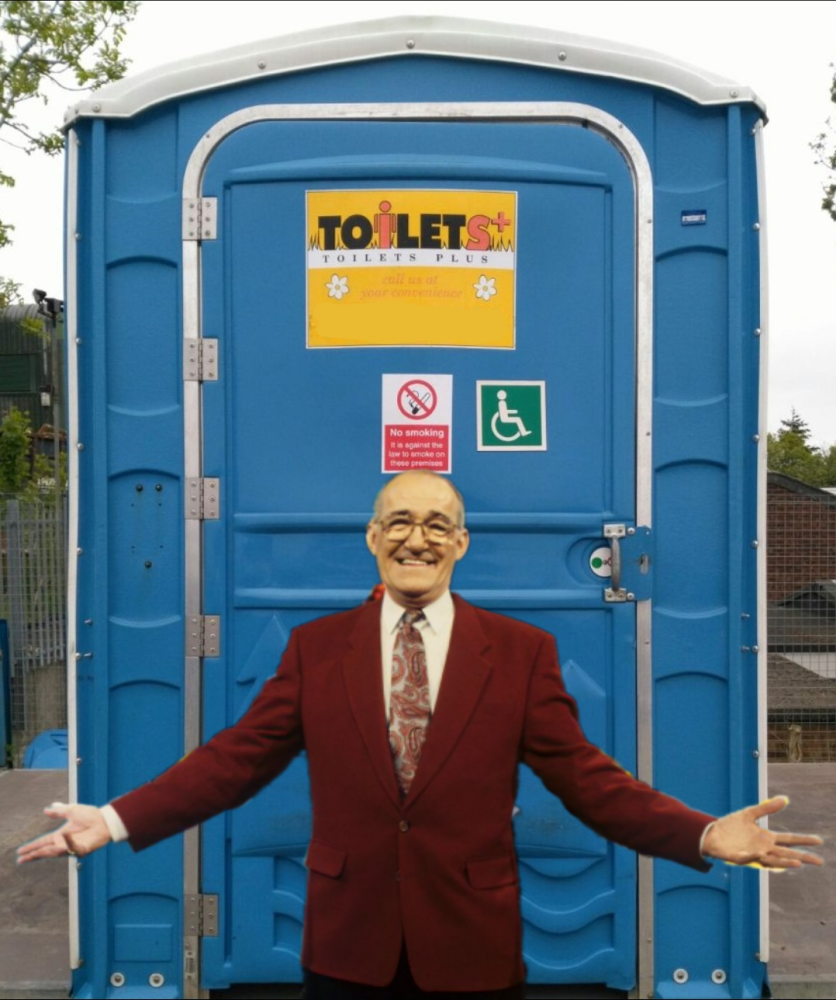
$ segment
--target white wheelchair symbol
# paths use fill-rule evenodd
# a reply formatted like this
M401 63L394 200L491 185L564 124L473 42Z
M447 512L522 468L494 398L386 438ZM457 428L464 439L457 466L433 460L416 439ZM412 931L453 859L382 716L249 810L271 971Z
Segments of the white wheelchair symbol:
M507 443L511 443L525 436L529 436L532 432L526 428L523 420L519 415L519 411L508 408L507 400L507 392L500 389L497 393L498 404L497 409L491 420L491 430L494 436L499 440ZM510 435L501 433L497 424L510 425L516 428L515 432Z

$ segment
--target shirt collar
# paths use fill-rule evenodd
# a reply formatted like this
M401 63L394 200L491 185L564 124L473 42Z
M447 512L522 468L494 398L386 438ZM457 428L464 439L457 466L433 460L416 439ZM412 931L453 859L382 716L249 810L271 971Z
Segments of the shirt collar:
M439 598L422 609L428 627L435 633L442 633L451 629L454 616L454 604L450 591L446 590ZM395 631L406 609L396 603L386 590L382 600L381 619L383 632L388 635Z

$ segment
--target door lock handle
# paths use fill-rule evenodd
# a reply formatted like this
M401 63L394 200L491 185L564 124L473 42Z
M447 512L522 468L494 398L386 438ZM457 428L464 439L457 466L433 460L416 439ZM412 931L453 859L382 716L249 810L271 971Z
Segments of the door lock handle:
M621 581L622 565L620 539L619 536L614 536L610 539L611 557L611 590L618 592L621 588Z
M611 577L610 586L604 590L604 600L609 603L619 603L626 602L629 598L627 592L621 587L622 565L622 557L620 541L633 529L627 529L625 524L603 524L603 536L609 542L611 554Z

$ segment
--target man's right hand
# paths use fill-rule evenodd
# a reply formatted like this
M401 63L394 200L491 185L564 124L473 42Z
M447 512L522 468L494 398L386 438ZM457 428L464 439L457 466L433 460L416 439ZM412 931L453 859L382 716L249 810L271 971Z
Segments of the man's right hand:
M67 821L54 832L41 836L18 848L16 861L20 864L39 859L73 855L84 856L111 842L111 834L99 808L92 806L76 804L53 803L51 807L44 810L45 815Z

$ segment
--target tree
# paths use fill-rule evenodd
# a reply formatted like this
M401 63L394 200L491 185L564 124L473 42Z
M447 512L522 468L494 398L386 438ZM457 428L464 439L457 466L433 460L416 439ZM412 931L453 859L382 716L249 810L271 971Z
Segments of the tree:
M38 131L27 125L22 115L30 101L48 103L50 90L55 86L65 91L94 89L123 75L128 64L118 51L126 27L136 14L138 2L107 2L59 0L3 0L0 4L0 140L27 152L42 151L53 156L64 148L61 130ZM14 283L0 278L0 299L13 300L17 293ZM0 221L0 248L10 243L12 226ZM14 187L14 178L0 168L0 186Z
M4 495L30 499L52 499L55 495L55 489L44 484L55 484L55 464L44 455L34 453L29 415L12 406L0 422L0 501ZM67 486L66 455L62 453L59 460L58 479L58 495L62 494Z
M796 435L802 439L805 443L809 438L811 432L807 423L801 417L793 407L789 418L781 420L781 424L785 431Z
M31 434L29 416L12 406L0 424L0 493L16 494L21 493L31 475Z
M833 143L834 134L836 130L829 118L826 123L827 131L820 134L815 142L811 143L811 147L816 155L816 160L826 169L828 179L823 185L822 209L827 212L832 219L836 222L836 147ZM830 93L832 102L836 105L836 73L831 82Z
M790 417L781 421L781 428L776 434L768 434L768 466L771 471L787 475L813 486L819 487L836 485L836 446L831 446L826 453L820 448L807 443L811 433L808 425L793 408Z
M825 482L822 484L828 486L836 486L836 445L831 445L823 456Z

